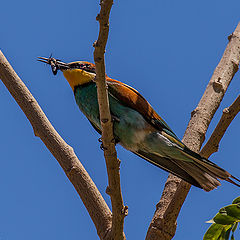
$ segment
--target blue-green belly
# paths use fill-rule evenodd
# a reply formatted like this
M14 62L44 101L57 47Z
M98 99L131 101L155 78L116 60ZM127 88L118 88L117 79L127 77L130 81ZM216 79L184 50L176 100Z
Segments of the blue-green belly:
M157 155L163 157L167 157L182 160L189 161L189 159L186 155L181 152L181 148L166 137L162 135L160 131L150 126L150 124L144 119L142 115L133 109L123 105L113 96L109 93L109 98L110 110L112 115L117 118L113 125L114 131L114 135L121 145L127 149L134 152L138 152L139 150ZM97 129L101 129L101 126L99 118L99 112L97 96L97 91L95 83L91 83L84 86L80 86L75 89L75 98L78 105L80 109L85 115L93 124Z
M143 133L147 123L140 113L134 110L119 103L119 101L109 94L109 101L111 114L119 120L114 121L114 133L115 137L119 140L121 145L130 150L135 150L133 149L137 147L135 142L139 142L141 139L140 133ZM75 89L75 98L78 105L80 109L90 121L94 123L97 127L97 128L101 129L101 126L99 118L99 112L97 96L97 91L96 86L93 82L92 84L88 84L84 86L80 86Z

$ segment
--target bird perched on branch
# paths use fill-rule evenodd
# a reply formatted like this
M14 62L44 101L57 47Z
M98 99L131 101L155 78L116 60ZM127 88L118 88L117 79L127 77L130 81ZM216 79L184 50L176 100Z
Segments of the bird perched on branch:
M105 76L108 90L110 109L113 121L113 130L116 143L120 144L125 148L153 164L181 178L191 184L207 191L209 191L220 185L219 179L225 180L238 186L232 179L239 180L226 171L207 159L192 151L182 143L166 123L154 110L144 97L135 89L123 83ZM89 62L81 61L66 63L51 57L49 58L39 57L39 61L49 64L55 76L60 69L73 90L76 102L80 109L90 122L96 131L101 134L101 127L95 79L96 76L95 65Z

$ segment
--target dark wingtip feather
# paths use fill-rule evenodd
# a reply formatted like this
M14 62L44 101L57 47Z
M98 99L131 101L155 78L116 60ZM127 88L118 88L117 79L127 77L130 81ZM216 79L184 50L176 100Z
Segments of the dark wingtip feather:
M229 178L226 178L228 179L224 179L227 181L239 187L240 187L240 184L239 184L235 182ZM239 182L240 182L240 180L235 177L231 175L230 177Z
M139 152L133 152L142 158L153 164L158 167L173 174L178 177L179 177L190 184L200 188L203 188L199 183L198 181L194 179L191 175L183 169L177 165L176 164L173 160L162 157L159 156L151 153L147 153L143 151L139 150L137 151Z
M230 177L239 182L240 182L240 179L237 178L231 175Z

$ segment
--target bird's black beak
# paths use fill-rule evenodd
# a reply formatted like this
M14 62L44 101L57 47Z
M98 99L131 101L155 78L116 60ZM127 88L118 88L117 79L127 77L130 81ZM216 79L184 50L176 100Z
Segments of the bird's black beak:
M38 60L39 61L50 65L52 69L53 74L56 75L58 70L65 70L69 69L69 67L67 63L62 62L58 59L56 59L50 56L49 58L42 57L38 57L37 61Z

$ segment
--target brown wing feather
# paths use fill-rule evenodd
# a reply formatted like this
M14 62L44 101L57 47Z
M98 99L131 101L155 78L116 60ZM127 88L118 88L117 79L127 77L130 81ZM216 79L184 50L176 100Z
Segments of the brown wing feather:
M106 77L107 82L108 86L109 92L114 96L123 104L139 112L145 119L148 122L154 127L158 130L163 132L169 138L174 142L179 145L179 146L184 147L183 143L182 143L171 129L161 117L156 113L152 107L148 102L138 91L131 87L123 83L113 79Z
M166 124L162 118L158 115L147 101L138 91L131 87L123 83L108 77L106 79L109 87L110 92L119 99L119 101L128 106L134 109L140 113L149 123L154 124L154 120L165 123ZM158 126L156 125L155 127L159 128L159 124ZM162 130L162 127L161 129L158 130Z

